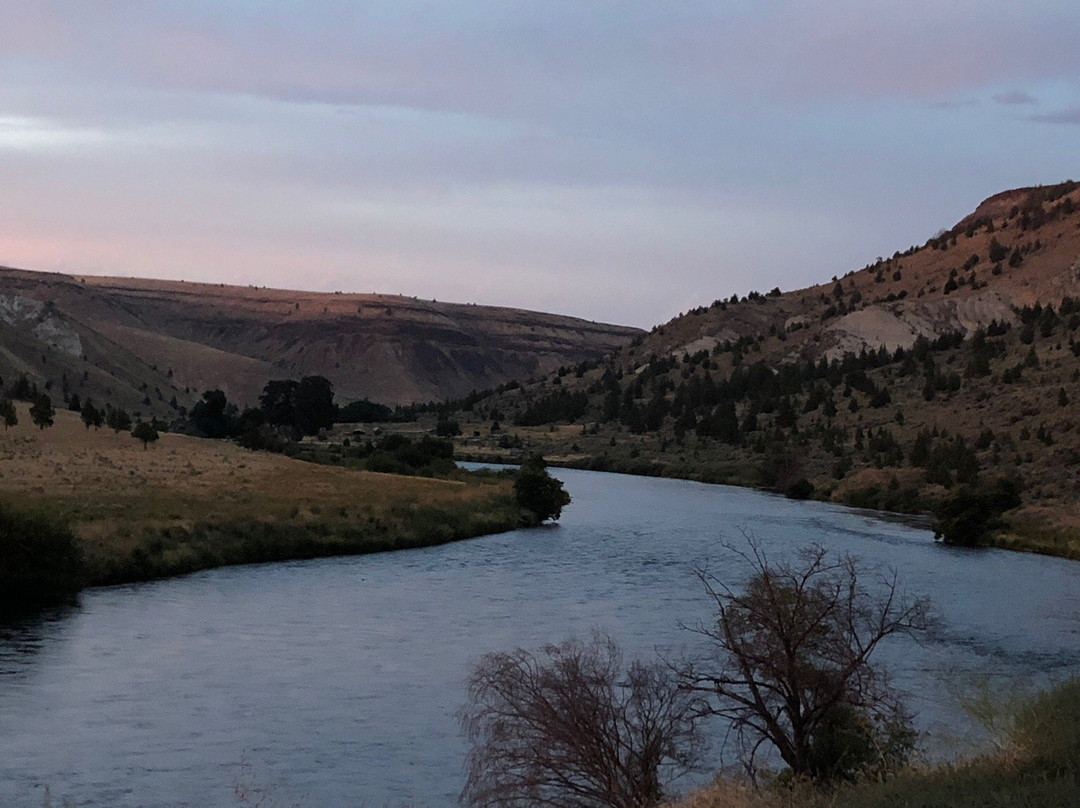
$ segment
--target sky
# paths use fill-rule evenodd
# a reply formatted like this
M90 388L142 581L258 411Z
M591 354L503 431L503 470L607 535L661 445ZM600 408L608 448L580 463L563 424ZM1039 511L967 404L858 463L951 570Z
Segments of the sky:
M515 306L645 327L730 294L805 287L925 240L966 215L985 197L1009 188L1080 178L1080 5L1073 0L733 0L729 2L606 0L302 0L0 0L0 264L48 271L177 279L333 291L397 293L441 300Z

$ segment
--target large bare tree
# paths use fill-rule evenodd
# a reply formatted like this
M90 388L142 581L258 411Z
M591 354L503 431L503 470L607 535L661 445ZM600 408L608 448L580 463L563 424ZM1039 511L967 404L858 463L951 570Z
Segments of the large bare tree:
M460 802L476 808L653 808L665 798L667 784L692 767L701 749L690 693L681 689L669 668L660 662L623 664L622 653L611 639L598 633L588 641L573 639L543 648L537 655L522 649L487 655L475 665L468 683L469 701L460 718L472 746L467 761L467 779Z
M750 568L751 576L743 589L737 589L717 576L701 569L698 574L715 606L715 621L694 628L707 639L712 653L684 663L680 674L685 687L708 697L708 712L724 720L744 765L754 774L762 747L771 747L796 776L819 780L853 776L870 771L882 772L902 762L911 753L915 737L907 714L886 673L870 664L873 653L890 636L915 634L932 626L928 600L908 597L900 589L895 572L863 568L852 556L834 556L816 544L799 552L795 560L775 562L751 539L746 549L727 546Z

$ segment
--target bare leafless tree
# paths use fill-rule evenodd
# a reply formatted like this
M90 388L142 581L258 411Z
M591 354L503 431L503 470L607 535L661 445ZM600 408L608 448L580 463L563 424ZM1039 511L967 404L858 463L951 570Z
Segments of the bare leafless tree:
M702 749L690 692L681 689L669 667L661 663L634 662L625 667L619 647L606 635L596 634L588 642L573 638L535 654L522 649L487 655L474 666L468 684L469 701L459 717L472 745L467 760L467 781L461 796L462 804L479 808L533 808L546 805L561 808L651 808L663 801L669 783L692 768Z
M870 656L889 636L914 634L929 628L932 622L927 599L909 598L899 589L896 573L864 568L851 556L832 557L821 545L804 549L792 562L772 562L757 543L749 538L747 550L727 545L752 571L745 589L738 590L704 569L697 572L716 608L715 621L692 629L707 638L713 651L703 659L684 662L680 674L686 688L708 696L708 712L724 720L730 728L728 742L733 742L745 767L753 774L757 770L759 750L771 746L795 775L815 779L849 777L871 770L883 772L903 761L912 750L915 738L908 716L886 673L871 665Z

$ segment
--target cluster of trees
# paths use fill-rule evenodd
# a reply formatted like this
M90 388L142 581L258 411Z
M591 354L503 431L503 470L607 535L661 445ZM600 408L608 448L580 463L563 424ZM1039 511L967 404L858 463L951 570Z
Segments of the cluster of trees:
M116 433L130 431L133 437L142 441L145 449L149 443L157 440L166 425L156 419L133 422L132 416L122 408L106 403L103 408L98 408L89 397L83 401L73 392L65 401L67 408L80 414L80 418L87 429L106 426ZM18 424L18 414L13 402L19 400L30 403L29 414L33 423L40 429L46 429L54 424L56 410L49 395L39 390L34 382L30 381L26 375L21 375L12 386L6 397L0 397L0 420L4 422L5 429Z
M297 440L305 436L314 435L334 424L338 413L331 382L322 376L309 376L298 380L272 380L266 384L259 399L259 406L246 408L241 412L220 389L207 390L191 410L190 421L196 432L208 438L238 438L241 443L251 448L277 448L284 439Z
M462 803L477 808L543 806L651 808L664 802L675 779L700 764L706 719L719 719L726 749L755 776L766 749L785 764L792 777L823 784L893 774L909 759L917 739L908 713L885 673L870 663L877 648L892 636L922 634L934 625L928 602L903 595L895 574L866 569L853 557L835 557L819 546L807 547L795 560L774 562L751 540L748 550L727 547L752 574L743 590L703 570L698 573L713 608L713 620L694 629L705 640L706 653L692 658L625 661L617 645L603 634L544 647L538 654L521 649L487 655L474 666L468 682L468 701L460 717L471 746Z
M652 433L670 425L679 441L688 433L734 445L742 445L769 425L792 431L803 413L820 412L828 420L838 413L837 392L851 411L860 406L852 393L859 393L864 406L880 409L893 403L889 390L873 380L868 371L889 365L898 365L897 374L906 375L923 370L935 391L943 385L945 390L959 388L960 377L938 372L931 354L953 348L963 341L963 334L947 334L932 341L922 338L910 349L863 351L840 359L788 363L775 367L763 361L750 363L740 360L725 378L713 378L708 351L684 356L680 362L674 357L654 357L628 382L617 369L608 368L600 379L584 391L554 391L528 401L514 422L527 425L594 419L600 423L620 423L633 434ZM732 346L718 346L717 352L743 350L739 343Z
M361 399L339 407L336 418L336 423L375 423L390 422L398 419L397 413L388 406L376 403L366 399Z
M369 441L361 446L354 446L347 450L348 457L361 459L365 468L370 471L407 475L440 476L446 475L456 467L453 458L454 447L451 441L425 435L415 440L403 435L391 434L374 441Z
M572 392L564 390L559 390L541 397L528 405L525 409L515 420L518 425L533 426L560 421L573 422L584 416L588 409L589 399L588 394L584 391Z
M38 389L35 383L31 382L25 373L18 378L4 397L0 397L0 418L4 423L5 429L17 425L18 421L17 411L14 405L14 401L29 402L31 406L29 411L32 422L41 430L54 425L55 410L50 395Z

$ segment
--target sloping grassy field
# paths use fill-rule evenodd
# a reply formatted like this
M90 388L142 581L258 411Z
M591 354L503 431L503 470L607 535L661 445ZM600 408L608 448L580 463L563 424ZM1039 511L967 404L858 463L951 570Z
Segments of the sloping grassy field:
M76 413L58 410L54 426L40 431L31 422L26 405L19 405L19 425L0 433L0 501L20 510L44 514L70 526L84 552L86 586L174 575L219 565L375 551L433 544L515 528L521 517L508 480L463 477L451 480L378 474L303 462L275 454L251 452L227 442L164 434L147 448L127 433L85 428Z

